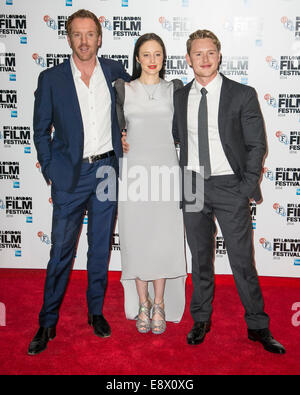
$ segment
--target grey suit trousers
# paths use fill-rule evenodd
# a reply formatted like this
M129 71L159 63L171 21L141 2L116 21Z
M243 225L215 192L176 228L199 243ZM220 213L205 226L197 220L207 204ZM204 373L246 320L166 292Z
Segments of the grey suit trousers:
M249 199L240 193L240 179L234 175L211 177L203 183L204 191L196 191L204 195L203 210L196 212L191 212L184 209L184 220L186 228L187 239L192 255L192 272L193 292L190 309L194 321L208 321L211 317L214 292L214 269L213 265L216 227L214 217L218 220L226 245L231 268L240 298L245 310L245 320L249 329L261 329L269 327L269 317L264 311L264 303L254 262L252 235L252 224L249 205ZM193 188L196 189L194 175L193 180Z

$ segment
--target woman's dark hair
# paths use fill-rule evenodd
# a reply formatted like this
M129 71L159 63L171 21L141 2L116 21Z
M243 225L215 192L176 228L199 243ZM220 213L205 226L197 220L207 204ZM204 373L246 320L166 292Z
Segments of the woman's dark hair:
M163 66L159 73L159 77L163 79L165 74L166 52L165 46L162 40L159 36L154 33L147 33L140 37L137 41L135 45L133 57L133 65L132 80L134 80L140 77L141 73L141 65L137 62L136 58L139 58L139 52L140 48L145 42L153 40L159 43L162 48L163 52Z

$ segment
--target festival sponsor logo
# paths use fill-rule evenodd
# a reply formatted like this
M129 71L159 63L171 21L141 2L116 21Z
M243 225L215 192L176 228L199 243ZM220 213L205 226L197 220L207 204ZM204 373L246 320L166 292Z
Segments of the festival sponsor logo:
M0 16L0 38L5 38L8 36L14 35L19 37L20 43L21 44L27 44L27 19L26 15L9 15L3 14L1 15Z
M276 131L275 135L278 141L289 150L289 153L295 154L299 152L300 148L300 131L287 131L289 132Z
M46 56L41 56L37 53L35 53L31 56L37 65L43 68L49 68L57 65L64 62L65 60L70 58L70 54L46 54Z
M22 232L18 230L0 230L0 251L3 250L11 249L16 250L15 256L20 256L20 252L22 247Z
M175 55L168 55L166 61L166 76L181 77L189 76L188 75L188 66L186 61L185 56Z
M10 180L14 182L15 182L14 187L15 188L17 188L19 184L20 167L19 162L1 161L0 164L0 181L3 180Z
M276 189L281 189L285 188L296 187L298 191L300 185L300 168L286 168L282 167L280 168L276 168L275 171L272 170L264 166L263 170L264 178L274 183Z
M281 93L278 96L278 98L275 98L272 94L268 93L264 95L264 99L269 106L275 109L276 107L279 118L280 117L284 117L287 115L300 114L300 94L294 93L285 94Z
M292 258L293 265L298 265L299 260L300 256L300 239L294 238L273 238L272 242L263 237L259 239L260 246L272 254L274 260L279 260L282 258Z
M127 70L129 69L129 57L128 55L114 54L102 54L101 57L106 59L110 59L121 62L124 68Z
M248 82L248 72L249 60L248 56L232 56L230 57L224 57L222 58L222 62L220 66L220 71L226 76L230 78L238 78L240 83L247 84Z
M8 217L12 218L17 215L18 216L26 216L26 222L32 222L32 214L33 204L32 197L20 196L7 196L6 195L5 200L6 201L2 200L4 207L3 211L5 211L6 217Z
M129 5L129 0L121 0L121 7L128 7Z
M175 40L186 39L189 35L191 31L191 19L188 17L174 16L170 18L167 18L163 16L162 15L159 19L159 23L161 24L162 29L169 31L172 35L172 38Z
M223 24L223 27L225 31L233 33L235 37L244 37L249 36L252 40L254 37L254 45L258 47L262 46L262 39L263 35L264 21L263 17L257 17L253 16L241 17L237 16L235 17L231 17L226 19Z
M269 93L268 93L264 95L264 99L269 106L273 108L277 108L277 102L276 98Z
M280 116L284 116L287 114L300 114L300 94L279 94L278 103L278 115Z
M299 40L300 38L300 16L296 16L295 18L291 18L286 16L283 16L280 20L285 30L289 31L292 33L296 40Z
M288 77L292 77L299 76L300 74L300 56L294 55L292 56L281 56L278 60L272 57L273 56L268 56L266 57L266 61L270 68L274 70L278 71L280 79L287 79Z
M294 203L286 203L284 206L279 203L273 203L273 208L277 215L279 215L284 219L288 226L289 225L293 225L298 222L300 222L300 204Z
M18 116L17 109L17 91L15 90L0 90L0 109L9 110L10 110L10 114L11 118L15 118Z
M3 126L3 131L1 132L0 130L0 141L2 141L5 148L11 148L17 146L21 146L24 151L25 154L30 154L31 152L31 132L30 127L26 126Z
M0 53L0 71L1 75L3 73L8 74L8 77L9 81L16 81L16 56L14 52L10 53L2 52L4 53Z
M38 239L39 238L41 242L47 245L50 245L51 244L51 240L49 236L45 233L43 231L39 231L37 234Z
M66 26L68 16L62 15L58 15L55 19L48 15L45 15L43 19L47 26L49 28L57 32L57 35L59 39L65 39L67 35Z
M72 3L73 0L65 0L65 3L66 7L72 7L73 4Z
M104 29L111 31L114 39L118 40L126 37L137 38L141 35L142 25L142 17L138 16L113 16L112 18L108 18L104 16L100 16L99 20L102 25Z
M227 256L227 251L224 239L224 237L218 236L216 237L215 246L215 252L216 258L222 258L225 256Z

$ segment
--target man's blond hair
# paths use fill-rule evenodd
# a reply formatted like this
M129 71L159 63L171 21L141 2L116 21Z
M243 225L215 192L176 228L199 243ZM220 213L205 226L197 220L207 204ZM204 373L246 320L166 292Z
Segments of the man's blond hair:
M189 35L189 39L188 39L186 44L187 46L187 52L190 56L191 46L192 48L192 43L194 40L201 39L209 38L212 39L213 42L216 46L219 53L221 49L221 44L219 40L216 35L212 32L208 30L198 30Z

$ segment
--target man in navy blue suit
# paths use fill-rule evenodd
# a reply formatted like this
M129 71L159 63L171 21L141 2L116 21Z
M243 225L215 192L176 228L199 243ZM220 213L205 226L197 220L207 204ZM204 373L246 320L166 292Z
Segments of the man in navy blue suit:
M39 329L29 346L28 355L35 355L45 350L49 341L56 337L56 326L59 316L59 310L67 285L85 212L88 211L88 259L87 263L88 279L87 299L88 309L88 322L93 328L96 335L100 337L110 337L111 329L102 313L104 296L107 282L107 274L111 239L116 216L118 159L122 157L121 137L115 110L115 100L112 82L119 78L129 81L130 77L120 63L96 57L102 40L101 24L94 14L86 10L80 10L69 17L67 24L67 34L68 42L73 51L70 59L59 65L42 72L39 77L37 89L35 93L34 118L34 141L44 177L47 183L51 184L53 205L52 244L48 266L44 292L44 301L39 317ZM52 125L55 131L51 137Z

